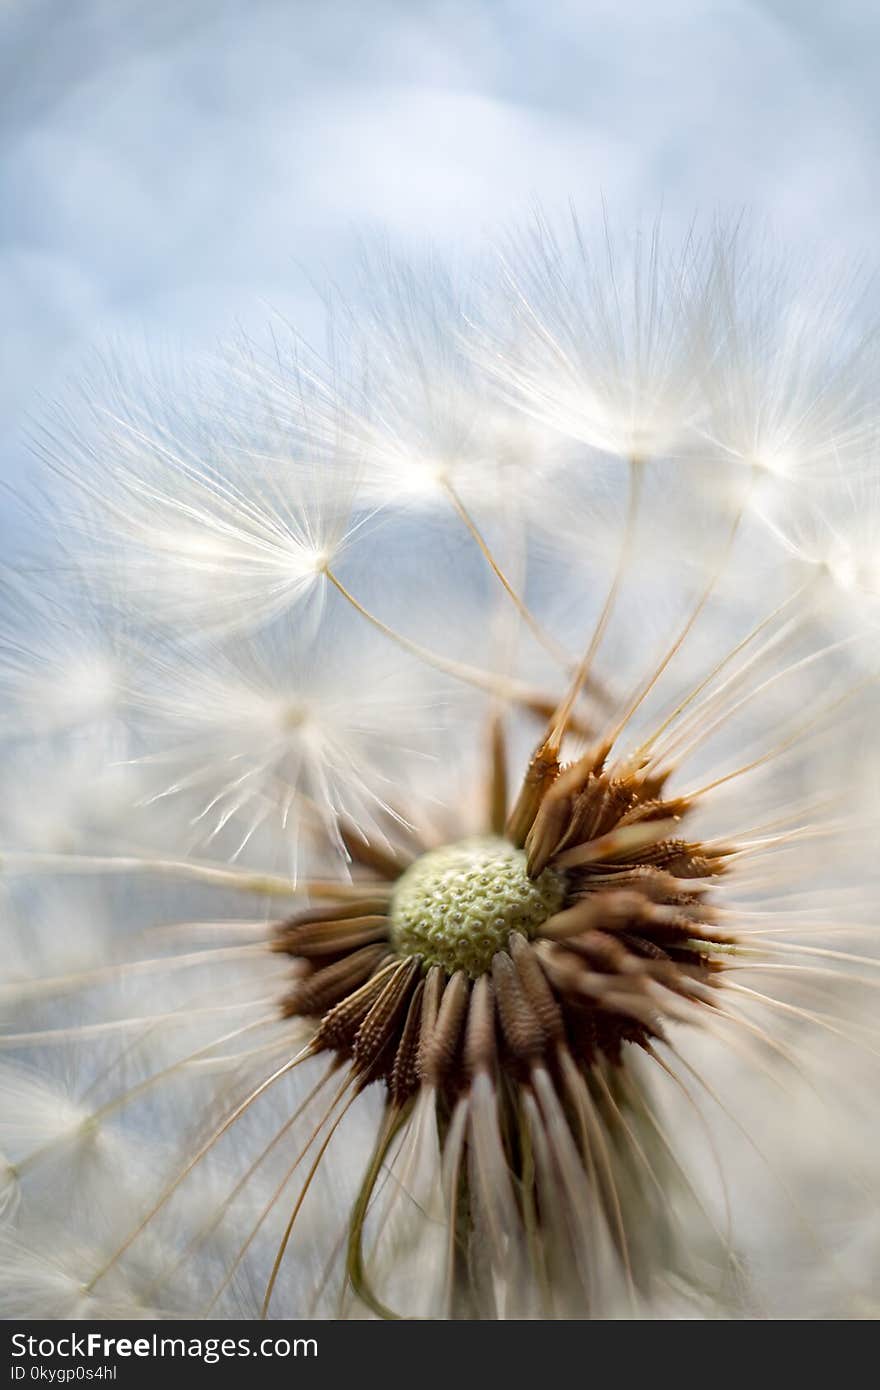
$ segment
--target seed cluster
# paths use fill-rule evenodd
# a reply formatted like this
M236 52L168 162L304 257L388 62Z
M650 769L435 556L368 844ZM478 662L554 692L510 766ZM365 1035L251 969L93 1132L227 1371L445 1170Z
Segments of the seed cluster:
M541 746L533 759L502 839L498 834L425 849L406 864L355 839L350 844L367 875L326 907L308 909L279 926L274 947L296 961L296 977L283 1002L283 1014L316 1018L311 1050L348 1061L356 1090L380 1080L386 1088L386 1121L353 1216L349 1252L350 1281L374 1311L386 1312L362 1273L362 1226L387 1149L419 1096L435 1105L441 1144L454 1115L483 1147L489 1124L498 1184L516 1194L506 1220L531 1224L557 1186L549 1173L573 1159L613 1228L614 1184L596 1168L596 1107L610 1107L606 1123L615 1124L614 1087L626 1085L622 1065L627 1045L652 1051L668 1019L713 1006L712 987L730 939L718 931L704 881L722 874L728 850L681 839L676 828L690 809L686 801L664 797L665 774L647 763L607 765L607 747L561 768L551 750ZM476 1306L491 1296L480 1280L464 1189L454 1210L462 1276ZM577 1251L557 1255L575 1262L560 1286L577 1288ZM459 1180L467 1187L467 1164Z
M401 956L420 956L426 966L438 965L451 974L460 969L473 980L488 971L495 953L506 950L511 931L530 937L562 904L565 894L565 874L549 868L533 880L528 877L526 853L499 837L482 837L445 846L419 857L403 875L395 887L390 909L392 942Z
M308 909L280 925L274 947L296 958L298 975L282 1004L285 1014L319 1019L313 1047L352 1059L363 1083L382 1078L400 1103L429 1076L449 1088L449 1103L466 1080L480 1028L468 1022L472 986L479 982L480 1009L491 1021L482 1028L482 1054L496 1077L537 1057L552 1071L558 1068L558 1047L565 1046L578 1066L589 1066L598 1055L617 1064L623 1042L645 1043L662 1033L664 1007L672 1014L672 996L703 1002L712 975L722 964L716 948L724 944L700 881L723 873L725 849L685 841L673 833L689 806L663 797L664 775L647 766L606 768L607 750L596 750L564 769L539 748L509 823L507 839L494 835L427 849L408 863L360 848L369 877L328 906Z

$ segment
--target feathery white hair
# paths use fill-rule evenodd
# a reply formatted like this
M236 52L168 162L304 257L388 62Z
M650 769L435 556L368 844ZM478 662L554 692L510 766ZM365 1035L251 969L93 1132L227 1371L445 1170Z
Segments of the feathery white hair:
M33 1317L336 1315L498 1316L877 1315L866 1271L878 1250L859 1183L875 1132L878 867L877 629L880 618L880 423L868 305L844 276L827 287L724 227L669 245L659 224L630 239L538 222L474 271L376 254L323 359L300 344L239 345L207 367L109 367L46 428L46 553L4 580L1 686L7 755L0 799L4 979L0 984L0 1165L5 1313ZM450 844L476 864L466 900L435 900ZM397 884L403 875L425 914L419 955L403 939ZM509 924L507 892L522 862L521 903L546 905L485 962ZM469 933L474 978L441 966L452 929ZM821 1256L806 1252L800 1208L814 1215Z

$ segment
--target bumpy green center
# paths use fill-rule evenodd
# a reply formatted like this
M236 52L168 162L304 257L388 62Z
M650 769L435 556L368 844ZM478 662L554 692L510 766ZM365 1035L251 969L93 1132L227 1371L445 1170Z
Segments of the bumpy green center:
M529 937L561 906L565 895L565 875L549 868L533 881L526 874L526 854L498 836L463 840L428 852L415 861L398 881L391 902L391 937L400 955L422 957L426 965L439 965L449 972L461 969L474 979L488 970L494 953L506 949L510 933L514 931Z

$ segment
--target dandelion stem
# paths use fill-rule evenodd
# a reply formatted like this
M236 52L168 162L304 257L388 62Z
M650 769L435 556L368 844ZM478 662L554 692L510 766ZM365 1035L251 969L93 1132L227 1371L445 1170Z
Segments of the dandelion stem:
M507 817L508 786L507 769L507 749L502 714L496 707L490 715L488 734L488 764L486 781L487 799L487 818L491 832L496 835L503 835Z
M626 566L632 546L642 484L642 469L640 461L632 458L629 467L629 490L624 533L614 575L603 606L587 649L573 676L568 692L553 715L548 740L549 747L558 750L566 730L576 701L588 679L593 660L608 626L626 570Z
M297 1218L309 1189L329 1145L340 1124L357 1097L357 1092L348 1101L340 1114L332 1124L320 1147L304 1182L286 1227L273 1264L261 1309L261 1319L265 1320L268 1316L270 1302L285 1253Z
M398 1320L399 1316L380 1301L370 1287L364 1267L363 1248L363 1229L372 1194L387 1153L398 1131L407 1118L412 1107L411 1102L407 1102L403 1107L391 1106L388 1110L367 1171L362 1183L351 1215L346 1268L348 1277L355 1292L371 1310L383 1319Z
M141 1221L129 1234L123 1242L91 1278L85 1287L86 1291L91 1291L127 1251L157 1213L163 1207L185 1179L237 1120L277 1081L312 1054L311 1048L308 1044L303 1050L287 1060L250 1092L230 1113L222 1123L202 1145L182 1170L166 1188Z
M188 860L154 859L129 856L101 856L23 851L3 852L0 858L0 871L26 873L36 870L46 870L70 873L127 873L167 874L199 882L261 895L291 897L304 890L283 877L229 868L225 866L200 863Z
M697 789L684 794L684 798L689 801L695 800L733 780L754 770L778 757L798 743L826 717L848 702L858 693L876 680L877 676L870 676L854 685L842 695L819 710L817 714L798 727L792 735L779 743L765 753Z
M514 681L440 655L397 632L365 607L347 588L331 569L327 568L325 572L327 578L345 600L371 625L402 649L440 671L475 687L520 704L529 705L541 696L523 683Z
M283 877L194 860L155 859L135 856L99 856L33 851L11 851L0 854L0 871L24 874L42 870L61 873L131 873L164 874L261 896L290 898L304 895L335 898L362 895L362 888L344 881L322 880L308 880L297 883ZM375 892L382 893L383 885L375 885Z
M817 650L780 669L749 690L701 730L695 732L689 743L685 743L684 750L677 755L684 760L689 756L715 732L755 698L781 680L804 669L830 654L841 650L861 639L861 634L855 634ZM671 746L675 747L680 744L680 739L675 739Z
M811 585L807 584L801 586L778 605L757 624L713 667L705 678L700 682L678 703L664 720L636 750L636 756L646 753L649 748L653 747L674 722L746 646L750 645L766 627L802 596Z
M206 1225L199 1229L180 1254L158 1275L149 1284L145 1292L146 1296L152 1295L194 1252L200 1248L218 1226L238 1196L268 1156L289 1131L330 1079L338 1067L338 1061L334 1058L324 1073L302 1101L288 1117L237 1181Z
M443 487L456 511L477 545L486 562L512 601L516 609L536 640L549 655L566 670L571 667L571 659L566 651L550 637L517 592L496 560L487 542L471 516L453 485L448 479L443 479Z
M696 605L651 676L635 697L608 737L608 743L614 743L630 720L653 689L689 635L705 608L717 584L726 564L742 519L742 511L734 517L719 563L700 596Z

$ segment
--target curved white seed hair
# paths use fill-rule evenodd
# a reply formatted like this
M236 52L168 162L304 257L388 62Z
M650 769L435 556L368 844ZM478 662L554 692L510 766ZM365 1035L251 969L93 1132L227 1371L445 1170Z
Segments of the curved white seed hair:
M365 251L360 290L351 304L341 307L337 326L346 364L347 390L324 415L320 441L323 446L338 446L363 463L362 482L366 495L383 504L448 508L450 487L471 501L497 510L525 505L558 452L558 441L505 402L466 350L465 331L483 291L476 274L466 271L457 277L434 257L416 267L382 247Z
M783 506L781 498L767 503L761 510L762 517L790 555L834 591L840 604L849 607L854 620L876 622L880 616L880 467L880 436L874 434L870 455L875 465L852 471L839 467L826 479L802 487L795 498Z
M115 1146L115 1137L108 1135L92 1122L92 1108L74 1099L65 1085L50 1081L38 1072L3 1062L0 1066L0 1206L8 1210L15 1205L21 1177L27 1168L45 1159L60 1156L65 1169L63 1184L70 1189L78 1188L80 1197L90 1192L93 1199L97 1194L94 1169L97 1164L105 1180L108 1169L103 1166L110 1159L109 1171L113 1172L123 1155Z
M263 832L285 849L291 868L295 868L297 842L322 834L340 847L339 824L342 819L381 844L424 765L437 756L440 736L448 726L454 693L450 682L375 635L343 612L327 623L320 637L311 641L287 618L255 634L188 652L155 652L142 673L141 722L150 751L134 768L144 785L143 802L156 809L173 799L188 808L191 848L238 860Z
M67 526L73 516L82 535L80 563L138 617L165 625L183 636L256 628L287 609L322 593L324 569L337 558L349 535L358 474L353 463L317 442L315 430L307 428L311 405L294 376L283 386L270 378L254 355L239 355L235 366L221 360L197 379L171 384L154 374L128 390L122 381L105 382L83 421L82 410L70 410L44 449L66 485Z
M729 254L717 255L713 269L714 342L706 345L710 365L704 380L706 407L698 426L698 446L719 462L747 470L741 479L729 480L734 496L752 491L759 505L779 491L785 506L790 496L784 485L796 488L803 482L831 480L844 469L853 473L873 467L878 412L874 382L876 371L876 328L872 315L863 311L871 298L857 276L833 272L811 276L807 283L777 256L767 253L750 258L744 248L729 247Z
M99 602L77 571L66 567L62 576L52 580L34 575L23 568L21 574L0 574L0 737L20 739L31 737L44 740L71 734L90 741L107 757L123 756L125 744L124 715L128 691L131 644L122 614L118 618Z
M90 1111L76 1102L59 1087L51 1084L38 1074L5 1065L0 1068L0 1094L4 1100L0 1114L0 1142L9 1156L15 1161L42 1146L73 1134L87 1123Z
M504 295L507 301L507 324L500 332L495 322L481 323L474 335L473 352L507 397L546 427L613 457L629 461L673 453L684 447L703 406L699 387L707 365L703 351L712 304L708 294L711 260L705 248L690 240L680 255L666 249L658 223L650 232L618 245L607 238L597 250L588 240L575 217L563 242L541 220L503 252Z
M156 1314L142 1304L121 1276L112 1280L96 1294L85 1288L84 1273L95 1264L96 1251L86 1243L58 1241L57 1231L47 1228L37 1233L29 1231L26 1239L0 1235L0 1256L8 1276L0 1284L0 1311L5 1319L89 1320L152 1317Z
M144 789L137 770L126 762L133 752L128 729L123 728L124 737L109 743L106 739L80 738L77 734L49 747L33 739L6 752L0 772L0 844L7 848L28 848L49 852L70 853L112 841L116 849L120 843L145 837L151 842L156 823L146 825L135 809Z

